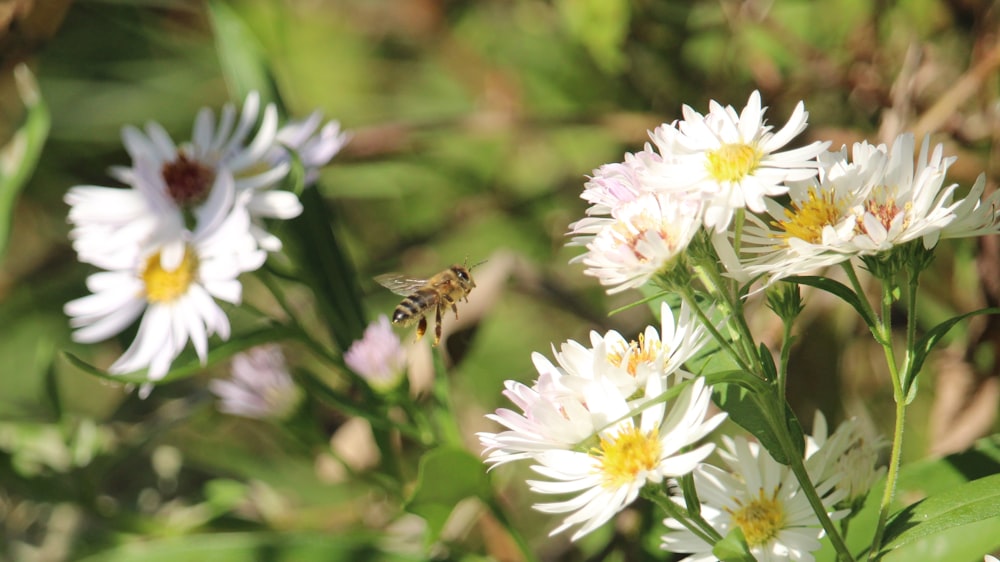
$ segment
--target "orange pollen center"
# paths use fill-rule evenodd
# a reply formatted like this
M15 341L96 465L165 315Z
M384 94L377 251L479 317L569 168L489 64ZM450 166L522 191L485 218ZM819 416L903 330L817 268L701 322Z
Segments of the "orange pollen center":
M893 221L900 213L908 210L910 206L908 202L902 209L897 205L894 198L890 197L881 202L874 200L869 200L865 202L864 209L865 213L857 217L856 231L865 234L869 234L863 223L864 214L868 214L874 217L882 226L888 232ZM908 220L904 218L904 222L903 226L905 227Z
M176 160L164 164L161 170L161 174L166 184L169 196L181 207L187 207L197 205L206 199L215 180L215 171L196 161L188 158L183 152L179 152Z

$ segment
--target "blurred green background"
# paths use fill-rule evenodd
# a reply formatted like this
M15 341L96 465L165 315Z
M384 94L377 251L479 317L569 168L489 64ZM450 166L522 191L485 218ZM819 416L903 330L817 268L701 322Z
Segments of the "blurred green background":
M613 328L630 337L654 319L644 306L607 316L638 295L608 296L570 260L581 249L565 247L567 225L583 216L582 186L591 170L643 145L648 130L677 118L684 103L704 113L711 98L740 109L753 89L761 90L770 124L780 127L800 99L806 103L811 126L799 141L886 142L904 130L931 134L959 159L950 176L965 190L982 171L995 189L1000 129L1000 3L976 0L675 2L650 0L310 0L224 2L10 0L0 3L0 141L5 145L26 117L12 80L14 65L25 62L35 73L52 125L35 172L19 194L0 192L10 243L0 267L0 558L15 560L362 560L443 558L517 560L519 555L494 520L472 507L428 550L419 529L372 481L335 474L332 459L303 453L274 426L216 413L204 384L227 370L224 364L158 389L144 402L118 385L79 372L58 354L66 349L104 368L125 348L128 338L93 347L71 343L62 304L85 293L84 279L92 270L77 263L68 242L64 193L73 184L112 185L106 168L129 163L118 136L123 125L159 121L178 139L187 138L197 108L241 100L247 81L268 84L293 118L318 108L353 133L353 140L322 174L319 187L339 219L335 232L356 266L369 318L390 313L399 299L370 280L389 270L427 277L451 263L486 260L484 298L462 332L449 339L451 392L469 449L479 454L473 432L497 430L482 415L501 406L504 379L533 380L530 352ZM859 414L885 435L891 434L891 393L879 354L859 322L835 303L809 299L791 371L791 400L804 421L819 407L833 419ZM926 370L922 393L911 410L905 455L910 461L961 450L997 428L996 325L981 319L963 324ZM506 467L493 473L493 484L534 550L548 560L648 559L654 546L629 542L650 520L640 503L635 529L610 529L574 545L545 535L555 522L531 511L524 470ZM998 301L996 240L942 246L922 300L921 321L930 326L949 316ZM752 318L763 342L775 344L781 325L761 306ZM246 299L264 308L271 306L261 285L248 278ZM350 425L342 414L318 413L332 436ZM301 290L292 296L307 311L311 297Z

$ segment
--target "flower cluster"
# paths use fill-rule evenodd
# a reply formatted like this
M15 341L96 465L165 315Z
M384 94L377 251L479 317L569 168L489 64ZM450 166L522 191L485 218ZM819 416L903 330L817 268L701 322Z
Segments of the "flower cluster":
M80 261L102 269L88 278L87 285L92 294L67 303L64 311L70 316L76 342L96 342L117 335L141 317L134 342L110 368L111 373L125 373L146 368L149 381L161 379L190 340L200 361L205 362L209 335L229 339L230 320L216 301L239 304L243 288L237 277L260 268L269 252L281 250L281 241L267 231L264 219L289 219L301 214L302 207L296 194L278 188L296 154L309 180L315 180L318 168L326 164L348 140L334 121L320 128L320 114L281 126L275 105L262 105L258 93L248 95L240 112L230 103L217 115L205 107L196 116L190 141L176 144L162 126L152 121L142 129L126 126L121 135L132 164L109 171L125 188L85 185L72 187L64 198L70 206L71 239Z
M758 560L813 560L812 552L820 548L820 540L825 534L801 486L790 467L779 463L757 443L738 437L723 436L723 448L718 451L725 467L704 463L694 471L694 481L701 504L701 516L723 537L736 527L741 530L751 553ZM825 418L817 412L812 435L806 438L805 466L825 509L833 521L848 516L856 500L863 500L872 485L885 470L875 470L879 443L862 439L857 420L846 420L828 438ZM662 538L662 547L670 552L691 553L684 562L707 562L717 559L712 552L713 545L700 538L676 519L668 518L663 522L669 530ZM674 497L676 503L683 506L684 498Z
M829 142L814 142L800 148L781 150L807 127L808 114L800 101L786 124L776 132L766 123L759 93L755 91L741 113L712 101L705 116L684 105L682 120L662 125L650 133L651 141L640 152L627 154L623 161L596 168L580 196L590 204L586 217L571 225L572 244L586 246L587 252L574 259L587 266L584 273L596 277L611 293L640 286L676 265L701 226L712 235L720 258L732 276L742 281L763 275L768 283L861 256L877 255L918 239L930 250L939 239L977 236L999 231L1000 194L982 200L986 180L982 175L964 198L956 198L957 185L944 186L945 173L955 158L944 156L941 144L931 149L926 138L914 163L914 137L902 133L890 146L855 143L849 160L846 148L828 153ZM732 219L738 214L747 219L744 224Z
M523 459L532 460L534 470L545 479L528 481L532 490L541 494L570 495L569 499L537 504L534 508L547 513L570 513L553 534L578 525L574 540L594 530L634 501L646 484L657 484L689 473L715 449L712 444L693 446L721 423L726 416L720 413L707 418L712 388L680 367L703 345L706 334L691 321L691 312L683 308L676 323L670 307L663 305L661 331L649 326L637 340L628 341L615 331L602 336L592 332L590 348L571 340L554 352L556 364L537 353L532 358L540 376L531 387L509 380L504 393L521 411L501 409L488 417L507 428L503 432L478 434L490 464L496 466Z

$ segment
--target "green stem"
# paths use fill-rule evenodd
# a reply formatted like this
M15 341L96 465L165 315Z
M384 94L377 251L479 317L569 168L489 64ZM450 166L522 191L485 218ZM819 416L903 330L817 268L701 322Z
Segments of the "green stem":
M780 403L784 404L786 400L787 366L789 362L792 341L791 334L793 323L792 321L783 319L783 324L782 345L780 355L780 361L778 366L777 381L778 390Z
M733 282L723 277L716 263L712 263L696 267L703 282L718 297L718 301L724 305L730 314L731 324L735 324L739 335L738 339L744 353L744 357L756 359L757 351L754 345L754 340L746 320L743 310L743 302L738 295L734 295Z
M901 456L906 404L905 399L896 401L895 429L893 437L891 455L887 473L885 487L880 504L879 517L869 556L869 562L877 559L883 538L891 504L895 491Z
M821 525L830 539L832 544L838 553L838 559L850 562L855 562L851 554L839 531L830 518L822 501L810 477L800 452L792 442L783 415L778 419L774 419L774 416L768 415L785 455L790 461L790 466L809 502ZM762 411L768 411L773 409L765 409L766 404L760 404ZM783 401L781 407L786 407Z
M731 356L741 369L749 373L757 373L749 365L744 357L730 344L729 340L722 335L700 307L692 291L689 287L683 287L679 289L682 299L692 308L702 324L713 337L720 346Z
M856 272L850 261L846 261L841 264L846 274L863 309L867 318L877 322L878 316L866 297L866 294L860 282ZM885 345L886 341L874 325L868 324L871 330L873 335L880 344Z
M702 518L699 517L700 521L689 518L687 513L672 501L659 489L652 491L647 487L643 489L642 495L654 503L667 514L667 516L678 521L699 538L709 545L715 545L724 538Z
M868 560L875 560L881 547L890 508L895 492L901 460L908 388L914 381L916 373L910 373L913 363L912 359L915 352L916 332L916 304L919 270L910 272L906 298L907 316L906 341L904 364L901 374L897 373L891 346L891 340L886 352L887 358L892 357L890 364L890 375L893 382L894 399L896 404L895 423L891 452L885 487L880 504L879 517ZM888 295L884 295L883 301L888 300Z

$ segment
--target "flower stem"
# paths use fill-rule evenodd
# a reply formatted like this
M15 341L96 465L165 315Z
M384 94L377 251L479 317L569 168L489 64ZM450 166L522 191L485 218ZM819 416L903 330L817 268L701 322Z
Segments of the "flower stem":
M711 320L700 307L693 293L689 287L678 288L683 300L693 309L699 320L705 328L713 337L718 344L731 356L741 369L749 373L758 373L752 369L743 357L718 330Z
M912 269L909 276L906 305L907 309L906 352L902 373L897 372L891 348L891 341L886 353L888 362L889 357L893 357L893 361L890 361L890 374L893 384L895 407L895 424L890 458L885 487L881 501L878 521L868 560L875 560L881 547L889 512L894 495L901 461L902 447L907 401L908 387L913 383L917 373L911 373L916 342L916 304L919 270ZM883 301L888 300L888 295L884 295Z
M784 453L790 462L790 466L809 502L821 525L826 532L838 554L838 559L850 562L855 562L839 531L830 518L822 501L810 477L800 453L792 442L782 415L780 420L771 420Z
M880 504L879 517L869 556L869 562L877 559L884 533L892 500L894 496L901 456L906 404L905 399L896 401L895 429L893 437L891 453L884 492Z
M671 518L678 521L699 538L712 546L721 541L723 537L701 517L695 518L689 518L687 513L672 501L663 493L662 489L657 488L653 490L649 487L643 489L642 495L653 502Z

